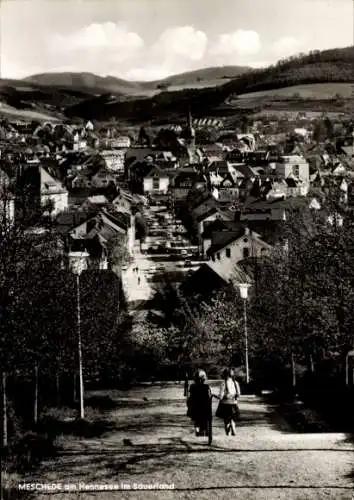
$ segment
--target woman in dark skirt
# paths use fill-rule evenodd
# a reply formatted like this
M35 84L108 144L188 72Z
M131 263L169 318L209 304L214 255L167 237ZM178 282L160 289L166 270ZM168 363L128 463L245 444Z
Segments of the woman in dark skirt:
M233 369L225 369L222 376L223 380L222 384L221 384L219 397L220 401L217 409L216 416L224 420L224 424L226 435L230 434L234 436L236 433L236 421L239 416L239 410L237 400L240 395L240 387L238 383L235 379L235 375Z
M208 429L208 423L211 417L211 398L212 396L210 386L206 383L207 377L204 370L198 370L195 376L195 380L189 389L189 396L187 402L188 409L187 414L194 422L196 436L206 436Z

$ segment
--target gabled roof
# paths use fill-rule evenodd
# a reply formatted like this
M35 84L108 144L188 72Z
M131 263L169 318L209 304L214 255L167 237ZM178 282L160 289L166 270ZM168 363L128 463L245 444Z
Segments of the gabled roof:
M233 221L227 221L220 219L218 219L214 221L207 222L204 227L204 231L201 236L205 239L206 238L211 238L212 234L212 233L216 232L229 231L235 231L241 226L240 222L232 220Z
M236 164L231 166L236 170L236 175L239 177L249 178L254 177L256 173L249 165L245 164Z
M344 154L350 157L354 156L353 155L353 147L351 146L343 146L341 149Z
M252 209L250 210L257 209L264 210L273 208L278 209L290 210L296 208L300 208L305 206L308 200L302 197L291 197L286 199L264 200L256 199L258 200L251 200L244 204L244 208L247 210Z
M232 187L235 187L237 185L235 181L235 180L232 175L228 172L222 180L219 185L219 187L224 187L225 182L230 182Z
M41 190L42 194L48 192L48 194L55 192L56 193L65 193L67 192L66 188L62 185L60 181L51 176L43 167L40 167L41 183Z
M168 173L156 166L154 166L145 176L145 178L157 178L155 177L162 178L169 178Z
M236 286L240 283L251 283L251 279L241 266L235 265L229 270L228 275L223 274L220 270L213 268L211 264L207 262L207 263L201 265L199 269L189 276L185 282L181 286L184 292L189 294L200 295L205 299L207 299L211 297L215 291L219 290L228 286Z
M219 205L217 201L211 195L210 197L203 201L193 208L192 212L195 217L198 217L203 214L209 211L211 207L218 207Z
M218 207L214 206L210 206L207 210L196 217L197 222L201 222L202 221L206 218L214 214L214 213L218 213L220 211Z
M111 210L107 208L103 208L100 212L102 216L113 224L118 226L126 231L130 226L131 222L130 221L130 214L127 214L124 210L124 212L119 211L119 209L117 210Z
M194 295L201 295L205 299L211 297L214 292L221 289L227 285L227 281L219 275L216 271L212 269L208 263L204 263L181 284L181 288L183 292L191 296Z
M209 256L221 250L227 246L240 238L245 235L245 227L240 226L238 230L234 231L230 231L212 232L212 242L210 247L207 251L207 255Z

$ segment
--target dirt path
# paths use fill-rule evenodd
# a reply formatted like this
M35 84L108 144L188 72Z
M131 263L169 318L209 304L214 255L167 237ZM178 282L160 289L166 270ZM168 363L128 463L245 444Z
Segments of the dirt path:
M271 500L284 499L352 499L354 494L354 446L346 436L341 434L295 434L277 414L273 408L266 405L258 397L242 397L240 402L241 416L236 437L227 437L223 434L222 423L214 419L214 440L212 446L208 446L205 438L195 438L189 419L185 415L185 404L181 386L169 385L163 387L141 387L128 392L112 391L98 394L111 396L116 401L116 407L105 414L107 425L106 432L97 437L83 439L64 437L59 441L62 448L57 458L44 463L36 478L42 482L60 482L78 487L79 483L109 485L121 488L120 491L61 493L54 496L58 499L153 499L230 499L234 498ZM158 486L162 484L175 486L173 490L136 491L131 488ZM36 498L49 498L44 493Z

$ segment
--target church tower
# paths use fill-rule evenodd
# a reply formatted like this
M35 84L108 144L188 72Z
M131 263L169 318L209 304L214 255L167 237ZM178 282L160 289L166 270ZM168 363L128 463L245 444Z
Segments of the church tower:
M190 108L189 107L188 114L188 124L187 128L189 137L189 147L194 149L195 147L195 128L194 130L192 116Z

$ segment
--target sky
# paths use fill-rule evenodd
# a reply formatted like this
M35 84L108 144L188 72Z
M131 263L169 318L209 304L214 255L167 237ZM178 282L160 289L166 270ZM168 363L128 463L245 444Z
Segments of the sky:
M128 0L0 0L0 69L2 78L23 78L30 75L47 72L89 72L104 76L109 75L130 80L155 80L186 71L212 66L236 65L262 67L290 55L311 50L349 46L354 44L353 12L354 0Z

